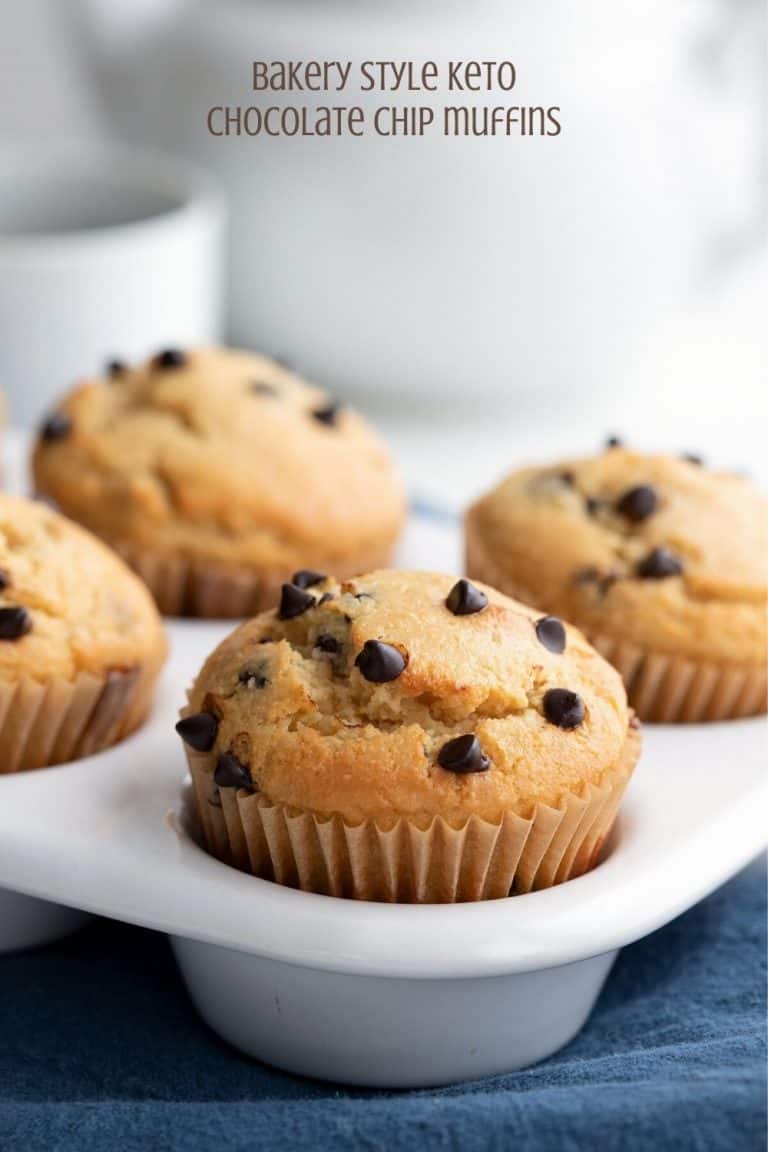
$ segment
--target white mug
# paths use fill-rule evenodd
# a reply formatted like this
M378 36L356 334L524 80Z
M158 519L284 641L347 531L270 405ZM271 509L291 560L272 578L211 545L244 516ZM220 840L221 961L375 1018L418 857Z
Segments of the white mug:
M100 373L109 359L136 360L164 347L214 342L220 336L223 202L207 178L188 165L158 154L115 146L43 143L32 145L0 144L0 387L7 395L11 421L26 426L38 420L49 406L80 377Z

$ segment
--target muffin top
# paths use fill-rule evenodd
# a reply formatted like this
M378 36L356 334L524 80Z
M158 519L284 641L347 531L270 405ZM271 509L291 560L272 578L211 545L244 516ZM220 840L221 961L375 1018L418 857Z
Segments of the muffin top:
M87 532L43 505L0 493L0 679L9 681L24 675L43 682L56 678L71 680L81 672L100 675L113 670L128 670L139 664L160 666L167 648L161 622L148 591L115 554Z
M594 634L604 633L668 653L729 661L765 661L766 644L766 596L768 592L768 502L740 476L707 470L697 458L647 455L614 446L595 458L569 460L547 468L527 468L512 474L468 511L468 552L474 569L543 609L559 612Z
M537 801L557 805L559 798L625 768L629 745L635 753L637 743L620 677L574 629L515 602L489 588L435 573L382 570L339 585L314 573L296 573L294 584L284 586L280 608L244 623L211 654L195 682L179 733L198 752L210 752L218 786L257 789L273 802L341 815L348 821L393 822L400 814L427 823L435 814L457 824L474 814L493 821L509 809L528 817Z
M81 383L44 422L34 456L34 476L39 491L55 500L62 510L108 540L163 554L289 572L299 564L322 563L332 569L335 561L378 549L398 536L404 509L402 490L384 448L368 425L356 413L333 404L328 396L269 358L222 348L183 352L169 349L136 368L114 365L107 377Z

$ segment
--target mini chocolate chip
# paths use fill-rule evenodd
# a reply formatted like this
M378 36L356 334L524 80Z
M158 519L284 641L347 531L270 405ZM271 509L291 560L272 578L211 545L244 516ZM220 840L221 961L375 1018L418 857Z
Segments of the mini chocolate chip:
M177 722L175 729L185 743L197 751L204 752L210 751L214 744L217 736L219 724L218 718L210 712L203 712L186 716Z
M612 569L603 576L599 582L599 590L602 596L606 596L614 584L622 579L622 573L616 569Z
M559 478L562 484L569 487L573 487L575 480L575 475L573 471L566 470L559 473Z
M14 641L20 639L32 630L32 617L24 606L0 607L0 640Z
M362 591L364 592L358 592L354 594L354 598L358 600L366 600L364 599L372 600L375 598L371 593Z
M268 678L259 672L249 668L245 668L240 671L238 676L239 682L243 684L251 691L264 689L269 683Z
M354 662L365 679L374 683L384 683L397 679L405 669L407 661L401 652L393 646L377 640L367 640Z
M277 389L272 385L264 381L257 380L250 382L249 389L253 394L272 397L278 394Z
M585 504L588 514L594 516L600 508L602 503L600 499L591 496L586 498Z
M681 574L683 570L683 564L680 558L670 550L664 547L659 547L654 549L639 562L636 568L636 575L642 579L663 579Z
M546 719L551 723L563 729L572 729L579 726L583 722L585 715L584 705L580 696L571 690L559 688L548 689L543 698L543 708Z
M62 412L57 412L50 415L43 423L40 430L40 436L43 441L54 441L66 438L72 430L72 422L69 416Z
M340 410L340 405L334 401L312 411L311 415L317 421L327 426L335 426L337 421Z
M622 439L615 435L611 435L606 440L605 445L606 449L614 449L623 447L623 443Z
M317 637L315 642L315 646L324 652L332 654L338 654L341 650L341 643L332 635L323 634Z
M255 791L249 767L241 762L231 753L225 753L219 757L214 774L214 781L221 788L229 788L244 789L252 792Z
M335 598L334 593L330 592L325 592L316 603L320 606L328 602L333 600Z
M156 355L153 362L155 367L165 369L181 368L186 364L187 360L186 354L181 350L174 348L169 348L161 351Z
M596 566L589 566L576 572L573 577L573 583L580 586L596 585L599 593L604 596L613 584L622 578L623 574L619 569L612 569L607 572L601 572Z
M124 375L128 370L128 366L125 362L118 359L112 359L106 366L106 372L109 377L113 379Z
M598 582L601 578L598 568L594 566L588 566L577 571L573 577L573 583L580 585L584 585Z
M535 622L535 629L538 640L545 648L554 653L559 654L564 652L566 645L566 631L563 623L557 616L543 616Z
M4 569L0 569L0 591L7 589L11 583L11 579L9 573Z
M691 464L698 467L704 467L704 460L702 456L692 453L683 453L681 458Z
M489 769L490 765L489 758L484 754L481 744L474 734L470 733L452 739L442 746L437 757L439 765L446 770L460 774L465 774L483 772Z
M462 578L451 589L445 603L449 611L456 616L472 615L480 612L488 606L488 596L466 579Z
M311 570L299 570L292 575L291 579L291 583L298 588L303 590L323 582L327 579L327 575Z
M633 522L640 522L646 519L654 513L658 506L658 497L655 489L649 485L637 485L627 490L617 502L616 509L621 516Z
M282 587L280 604L277 617L284 620L295 618L302 614L316 604L315 597L291 583L284 583Z
M260 638L258 642L260 645L272 643L274 642L272 637L268 636Z

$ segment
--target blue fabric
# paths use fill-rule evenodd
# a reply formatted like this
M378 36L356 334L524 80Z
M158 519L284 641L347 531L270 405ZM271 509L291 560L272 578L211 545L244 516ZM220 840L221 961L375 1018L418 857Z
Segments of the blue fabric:
M621 1150L764 1150L766 1114L765 1057L766 920L765 867L753 866L678 921L622 953L588 1026L568 1048L539 1066L520 1073L448 1089L393 1093L342 1089L281 1074L244 1059L216 1039L197 1018L179 982L168 945L162 936L101 920L69 940L34 953L0 959L0 1147L31 1152L71 1149L184 1149L397 1150Z

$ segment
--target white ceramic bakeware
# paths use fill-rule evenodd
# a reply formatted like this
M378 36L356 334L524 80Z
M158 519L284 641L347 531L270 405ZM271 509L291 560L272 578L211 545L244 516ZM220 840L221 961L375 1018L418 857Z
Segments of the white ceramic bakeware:
M119 747L76 764L0 778L0 886L38 899L0 896L0 948L41 941L73 926L71 906L168 932L191 997L210 1026L239 1049L285 1069L335 1081L392 1088L437 1085L514 1069L544 1058L571 1039L586 1020L619 948L666 923L729 877L761 849L765 840L765 726L762 719L710 726L645 728L645 749L605 859L592 873L558 888L498 901L448 906L370 904L302 893L239 873L206 855L191 836L183 801L184 758L173 727L185 690L207 652L230 628L217 622L170 622L172 652L150 724ZM459 542L451 529L418 519L411 524L402 559L414 565L456 570Z

